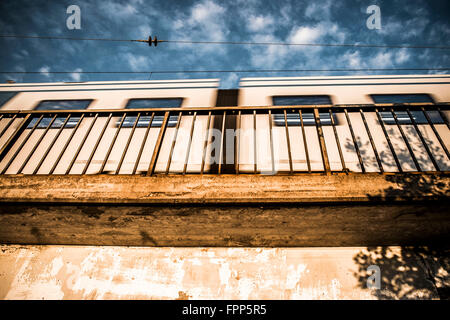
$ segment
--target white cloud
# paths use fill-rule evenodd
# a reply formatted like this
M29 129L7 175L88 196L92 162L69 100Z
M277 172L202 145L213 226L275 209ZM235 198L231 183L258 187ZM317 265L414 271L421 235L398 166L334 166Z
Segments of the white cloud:
M76 68L78 69L75 69L73 73L70 73L70 76L73 81L78 82L79 82L81 78L81 74L78 72L82 72L84 70L80 68Z
M397 64L401 64L409 60L410 58L410 54L409 54L407 49L405 48L398 50L395 56L395 61Z
M48 77L50 76L49 71L50 71L50 67L48 66L44 66L40 68L39 71L40 72L45 76Z
M315 27L296 27L292 30L290 35L289 37L290 41L294 42L295 43L312 43L326 34L326 31L321 27L323 26L317 26Z
M138 11L134 5L129 3L125 4L118 2L113 1L110 1L106 2L101 2L99 6L99 10L102 10L103 13L108 15L109 17L113 17L117 19L126 19L138 13Z
M413 18L401 21L389 19L385 24L382 19L382 23L381 28L378 32L383 35L386 35L394 37L398 37L405 40L416 37L423 36L425 29L429 23L428 19L424 17L413 17Z
M226 22L225 24L226 12L225 8L210 0L205 0L199 3L198 3L192 7L189 15L187 16L182 15L176 18L173 25L176 31L175 35L181 38L193 38L205 40L211 40L220 41L225 40L228 30L225 30Z
M358 69L363 68L365 67L364 62L361 58L360 52L358 51L354 51L356 52L347 52L342 56L341 56L339 60L343 64L343 68L347 68Z
M142 71L145 69L149 69L149 64L150 60L148 57L140 55L136 55L131 53L126 53L122 55L123 59L127 62L133 71Z
M320 2L316 1L311 2L306 8L305 11L305 16L312 19L321 20L328 20L330 19L331 11L331 7L333 3L331 0L327 0L329 1Z
M273 17L269 15L265 16L261 15L256 16L254 15L250 15L247 19L247 27L250 31L257 32L268 32L274 24L274 19Z
M226 77L225 79L221 79L221 87L226 88L235 88L238 86L239 78L238 74L234 73L229 73Z
M286 57L289 51L288 46L249 46L250 56L250 60L252 65L259 68L271 68L275 66L278 67L282 66L285 62ZM275 42L279 41L272 35L261 35L263 34L253 36L252 41L259 42Z
M381 52L369 59L370 64L372 68L383 68L392 67L393 55L391 52Z
M288 37L289 42L300 43L313 43L326 36L329 36L340 42L345 39L345 33L340 30L337 24L327 22L323 22L317 24L313 26L294 26L291 31Z

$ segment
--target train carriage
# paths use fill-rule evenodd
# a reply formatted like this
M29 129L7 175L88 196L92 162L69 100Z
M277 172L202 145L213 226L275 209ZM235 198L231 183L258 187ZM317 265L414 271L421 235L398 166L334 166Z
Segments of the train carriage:
M220 90L218 79L168 80L109 82L2 84L0 88L1 107L0 136L1 157L0 172L5 174L89 174L108 173L123 174L152 173L259 173L264 174L314 172L393 172L448 171L450 166L448 155L450 144L447 103L450 99L450 76L441 75L359 76L267 78L242 78L238 90Z

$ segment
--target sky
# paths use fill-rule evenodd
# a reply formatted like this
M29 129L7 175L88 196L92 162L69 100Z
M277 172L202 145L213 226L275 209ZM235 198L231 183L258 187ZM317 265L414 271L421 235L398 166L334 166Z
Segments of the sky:
M324 43L340 44L345 43L372 44L450 46L450 1L396 1L354 0L348 1L318 0L314 1L296 0L291 1L219 0L176 1L168 0L110 0L106 1L2 0L0 4L0 35L14 35L130 39L146 39L151 35L170 40ZM0 74L0 83L12 80L19 82L92 81L141 80L207 78L220 78L222 88L238 88L239 78L259 76L313 76L369 74L395 74L448 73L447 71L345 72L250 73L152 74L80 74L79 71L128 71L305 69L392 68L450 68L450 50L398 48L353 48L284 46L217 45L162 43L155 48L143 43L119 42L50 40L0 38L0 71L39 71L41 74ZM80 7L81 29L69 30L65 24L70 15L65 12L71 4ZM369 29L365 23L371 15L365 11L372 5L379 5L381 16L381 29ZM70 74L51 74L50 71L70 71Z

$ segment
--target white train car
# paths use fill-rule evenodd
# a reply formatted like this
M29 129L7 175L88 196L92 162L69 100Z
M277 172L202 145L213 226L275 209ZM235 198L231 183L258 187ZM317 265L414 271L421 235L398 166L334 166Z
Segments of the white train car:
M30 110L85 109L89 110L164 107L211 107L215 104L219 79L196 79L194 80L176 80L108 82L60 83L7 84L0 85L0 97L6 100L1 107L2 110ZM100 133L109 118L100 116L95 122L79 154L68 173L73 174L82 174ZM114 117L107 126L102 138L85 173L89 174L98 173L120 123L120 117ZM116 139L102 172L115 172L131 131L135 117L127 117ZM86 134L95 117L86 118L81 123L59 162L52 173L57 174L65 174L80 143ZM150 118L142 116L130 142L128 150L120 169L120 173L131 173ZM74 130L79 116L68 123L51 149L50 154L41 165L37 173L45 174L50 172L60 151ZM136 172L146 171L149 165L150 159L161 124L161 117L157 116L153 121L143 151L143 155L140 159ZM45 126L38 126L14 160L8 167L5 173L10 174L18 173L22 163L44 132ZM170 119L156 167L154 172L165 172L172 139L175 132L174 124L177 120L176 116ZM25 174L33 173L58 130L49 130L33 155L21 172ZM186 142L186 136L179 134L171 162L170 171L177 172L183 169L185 152L182 147ZM189 170L198 170L201 163L202 145L193 142ZM196 119L195 139L204 139L207 117L201 116ZM0 139L1 147L21 122L17 118ZM19 138L11 151L0 163L0 172L6 166L21 142ZM179 129L184 130L192 123L192 117L184 116L181 120ZM0 121L0 130L4 129L10 120L5 118ZM33 127L31 123L20 138L24 138ZM208 170L208 164L204 170Z
M267 110L260 110L255 116L246 109L238 121L237 110L227 112L227 122L217 113L210 118L204 113L194 116L194 112L186 112L179 118L176 111L171 113L154 170L155 173L200 173L205 153L204 172L216 173L217 167L213 160L219 152L232 168L237 168L239 173L314 172L325 172L321 145L312 109L305 109L300 120L298 105L326 106L319 113L330 171L375 172L448 171L450 167L448 152L450 148L450 135L448 125L450 111L427 111L432 127L421 111L411 111L419 133L406 111L396 111L397 120L389 111L380 111L381 122L374 110L359 113L352 105L366 105L385 103L421 103L426 109L434 104L450 102L450 75L406 75L402 76L350 76L328 77L242 78L235 102L229 105L238 107L287 106L273 111L270 119ZM135 114L126 118L88 115L80 120L80 114L66 119L58 116L50 126L51 116L37 124L37 118L32 121L0 162L0 172L8 174L80 174L113 173L126 174L146 172L161 129L162 115L155 116L147 133L151 115L142 113L138 122ZM221 92L218 79L194 79L190 80L165 80L113 82L56 83L0 84L0 110L67 110L76 109L99 110L154 108L213 108L224 105L218 97ZM4 146L22 120L1 116L0 125L0 147ZM222 150L216 146L222 137L206 129L232 129L232 139L226 138ZM237 147L237 167L233 162ZM229 144L235 137L237 144ZM406 142L400 130L408 137ZM205 135L208 139L205 152Z
M252 106L277 105L312 105L331 104L343 107L356 104L393 103L442 103L450 101L450 75L412 75L378 76L297 77L271 78L242 78L240 84L239 105ZM289 140L294 171L308 171L304 140L309 154L311 171L324 171L317 132L312 114L304 114L306 140L303 138L298 114L293 114L287 109ZM360 113L349 110L348 114L362 158L365 172L380 172L372 146ZM362 172L346 116L343 112L333 112L334 120L345 164L349 171ZM364 112L365 117L377 151L380 155L383 168L386 172L399 172L375 112ZM380 112L403 171L418 171L395 122L390 112ZM288 143L284 125L284 115L275 115L273 130L275 166L275 171L289 171ZM431 171L435 170L406 112L396 112L400 122L422 171ZM264 171L270 171L271 167L269 127L267 115L257 115L257 167ZM432 129L420 113L412 112L419 128L441 170L448 171L450 167L450 162ZM343 169L336 140L331 123L331 116L325 112L320 115L331 171L339 171ZM241 171L253 171L254 158L253 153L254 143L249 134L247 140L241 144L240 153ZM448 149L450 148L450 133L444 120L433 110L429 114L440 136ZM253 128L251 115L242 116L242 128ZM449 111L442 111L449 119L450 115Z

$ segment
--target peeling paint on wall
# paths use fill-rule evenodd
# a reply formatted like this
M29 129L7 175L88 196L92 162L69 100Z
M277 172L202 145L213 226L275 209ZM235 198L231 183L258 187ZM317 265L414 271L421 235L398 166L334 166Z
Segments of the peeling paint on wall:
M178 248L116 247L40 246L24 246L2 245L0 256L0 298L5 299L216 299L376 299L374 292L361 286L355 274L359 268L353 258L359 253L364 252L364 248ZM400 250L392 247L391 252L395 254Z

